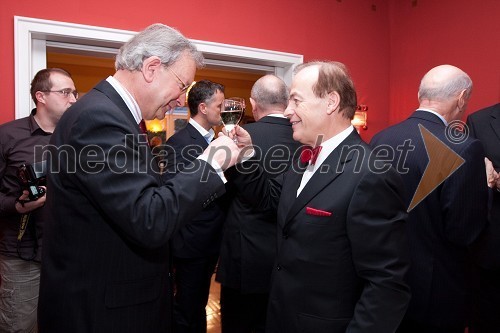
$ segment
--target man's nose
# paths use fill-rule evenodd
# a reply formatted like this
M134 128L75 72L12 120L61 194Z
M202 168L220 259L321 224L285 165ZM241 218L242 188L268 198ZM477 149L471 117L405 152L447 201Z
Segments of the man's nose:
M289 119L293 116L294 112L293 108L292 108L289 106L288 105L284 112L284 116L288 118Z

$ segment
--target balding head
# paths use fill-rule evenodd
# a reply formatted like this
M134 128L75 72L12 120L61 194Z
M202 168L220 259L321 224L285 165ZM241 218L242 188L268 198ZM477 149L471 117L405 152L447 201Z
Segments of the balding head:
M418 96L421 108L429 108L443 115L449 121L455 119L459 119L461 115L459 113L465 109L472 91L472 82L469 76L463 70L451 65L441 65L433 68L425 74L421 81Z
M466 90L468 96L470 95L472 88L472 82L469 76L463 70L451 65L441 65L431 69L422 79L421 82L418 96L420 101L424 99L441 101L445 101L458 96L462 91Z
M283 113L288 104L289 92L287 87L283 80L274 75L265 75L257 80L253 86L251 92L251 100L254 117L256 121L265 116L272 113Z

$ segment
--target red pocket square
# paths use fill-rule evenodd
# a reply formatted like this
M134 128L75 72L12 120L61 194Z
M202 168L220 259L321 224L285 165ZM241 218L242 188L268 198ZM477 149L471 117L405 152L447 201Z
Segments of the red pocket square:
M331 216L332 214L332 212L330 212L313 208L311 207L306 207L306 214L310 215L321 216Z

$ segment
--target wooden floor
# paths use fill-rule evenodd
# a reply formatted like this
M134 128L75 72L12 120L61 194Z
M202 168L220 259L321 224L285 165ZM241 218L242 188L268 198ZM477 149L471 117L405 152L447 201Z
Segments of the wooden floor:
M207 317L207 333L221 333L221 324L220 299L220 284L212 278L212 280L209 297L206 309Z

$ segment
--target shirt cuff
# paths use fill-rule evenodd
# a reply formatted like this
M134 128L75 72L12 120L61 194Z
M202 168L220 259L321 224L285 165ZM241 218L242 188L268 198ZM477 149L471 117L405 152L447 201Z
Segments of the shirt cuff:
M226 179L221 167L218 162L212 159L211 161L208 161L208 156L202 154L196 159L202 160L206 162L212 166L215 170L218 176L220 177L224 184L228 183L227 182L227 179Z

